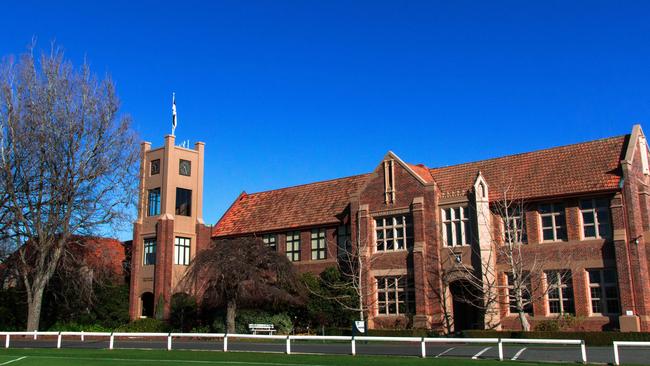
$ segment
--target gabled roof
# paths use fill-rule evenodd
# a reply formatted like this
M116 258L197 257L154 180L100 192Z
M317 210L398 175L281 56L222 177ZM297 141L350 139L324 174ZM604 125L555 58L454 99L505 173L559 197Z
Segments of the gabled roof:
M445 167L430 169L422 165L403 164L424 184L437 184L444 197L464 196L471 191L480 171L489 187L489 200L499 200L507 186L511 195L529 199L613 190L617 189L621 176L620 162L630 135L625 135L560 147ZM370 174L360 175L252 194L242 193L211 231L213 236L224 236L259 233L338 223L340 214L345 210L353 195L363 188Z
M522 198L534 198L610 190L617 188L621 177L620 163L629 135L625 135L531 152L445 167L430 169L430 171L444 197L462 196L472 189L479 170L490 187L489 194L490 200L499 200L508 186L510 194Z
M213 236L225 236L249 233L257 233L283 229L288 229L327 224L333 224L339 222L337 216L343 212L349 203L351 194L356 193L369 175L369 174L360 175L292 187L250 194L242 193L215 226L212 233Z

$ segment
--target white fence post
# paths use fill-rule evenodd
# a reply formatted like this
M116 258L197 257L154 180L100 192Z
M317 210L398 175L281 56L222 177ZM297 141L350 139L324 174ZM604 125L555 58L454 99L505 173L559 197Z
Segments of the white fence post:
M111 333L109 343L109 350L112 350L114 346L114 335L115 334Z
M286 341L286 353L287 355L291 354L291 343L290 336L287 336Z
M614 353L614 365L620 365L619 356L618 342L614 341L613 343Z
M585 364L587 363L587 357L585 341L583 339L581 342L581 349L582 363Z
M353 356L356 355L356 342L354 336L352 336L351 341L351 353Z
M32 331L34 332L33 339L36 340L37 340L37 330Z
M81 334L81 341L83 342L85 341L84 332L82 329Z
M5 348L9 348L10 344L10 335L8 332L6 335L5 346Z
M422 337L421 342L421 356L422 358L426 358L426 348L425 337Z
M498 352L499 360L502 361L503 361L504 357L503 350L503 343L501 338L499 338L498 341Z
M167 338L167 350L170 351L172 350L172 339L171 332L170 332Z
M57 349L60 349L61 348L62 338L61 332L58 333L57 342Z
M224 335L223 346L223 352L227 352L228 350L228 335L226 334Z

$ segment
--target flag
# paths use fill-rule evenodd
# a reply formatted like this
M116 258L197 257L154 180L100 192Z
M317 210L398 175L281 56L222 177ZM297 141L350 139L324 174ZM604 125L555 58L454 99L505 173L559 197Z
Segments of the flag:
M174 133L174 131L177 125L177 116L175 100L175 93L173 93L172 113L172 136Z

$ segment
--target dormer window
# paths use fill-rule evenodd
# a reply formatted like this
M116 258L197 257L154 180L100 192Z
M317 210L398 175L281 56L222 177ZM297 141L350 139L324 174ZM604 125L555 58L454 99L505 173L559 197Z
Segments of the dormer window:
M394 160L385 160L384 163L384 170L385 192L385 203L393 203L395 199L395 192L394 169Z

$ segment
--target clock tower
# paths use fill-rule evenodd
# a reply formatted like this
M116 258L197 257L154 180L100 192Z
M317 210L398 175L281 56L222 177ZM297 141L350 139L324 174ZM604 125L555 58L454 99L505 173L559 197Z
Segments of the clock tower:
M129 311L131 319L155 316L165 318L169 316L171 296L178 292L182 292L178 285L196 252L210 244L210 228L205 226L202 217L204 158L204 142L196 142L192 150L189 146L175 146L175 135L167 135L163 146L152 150L150 142L142 142L138 210L138 217L134 224L132 249L131 270L130 304Z

